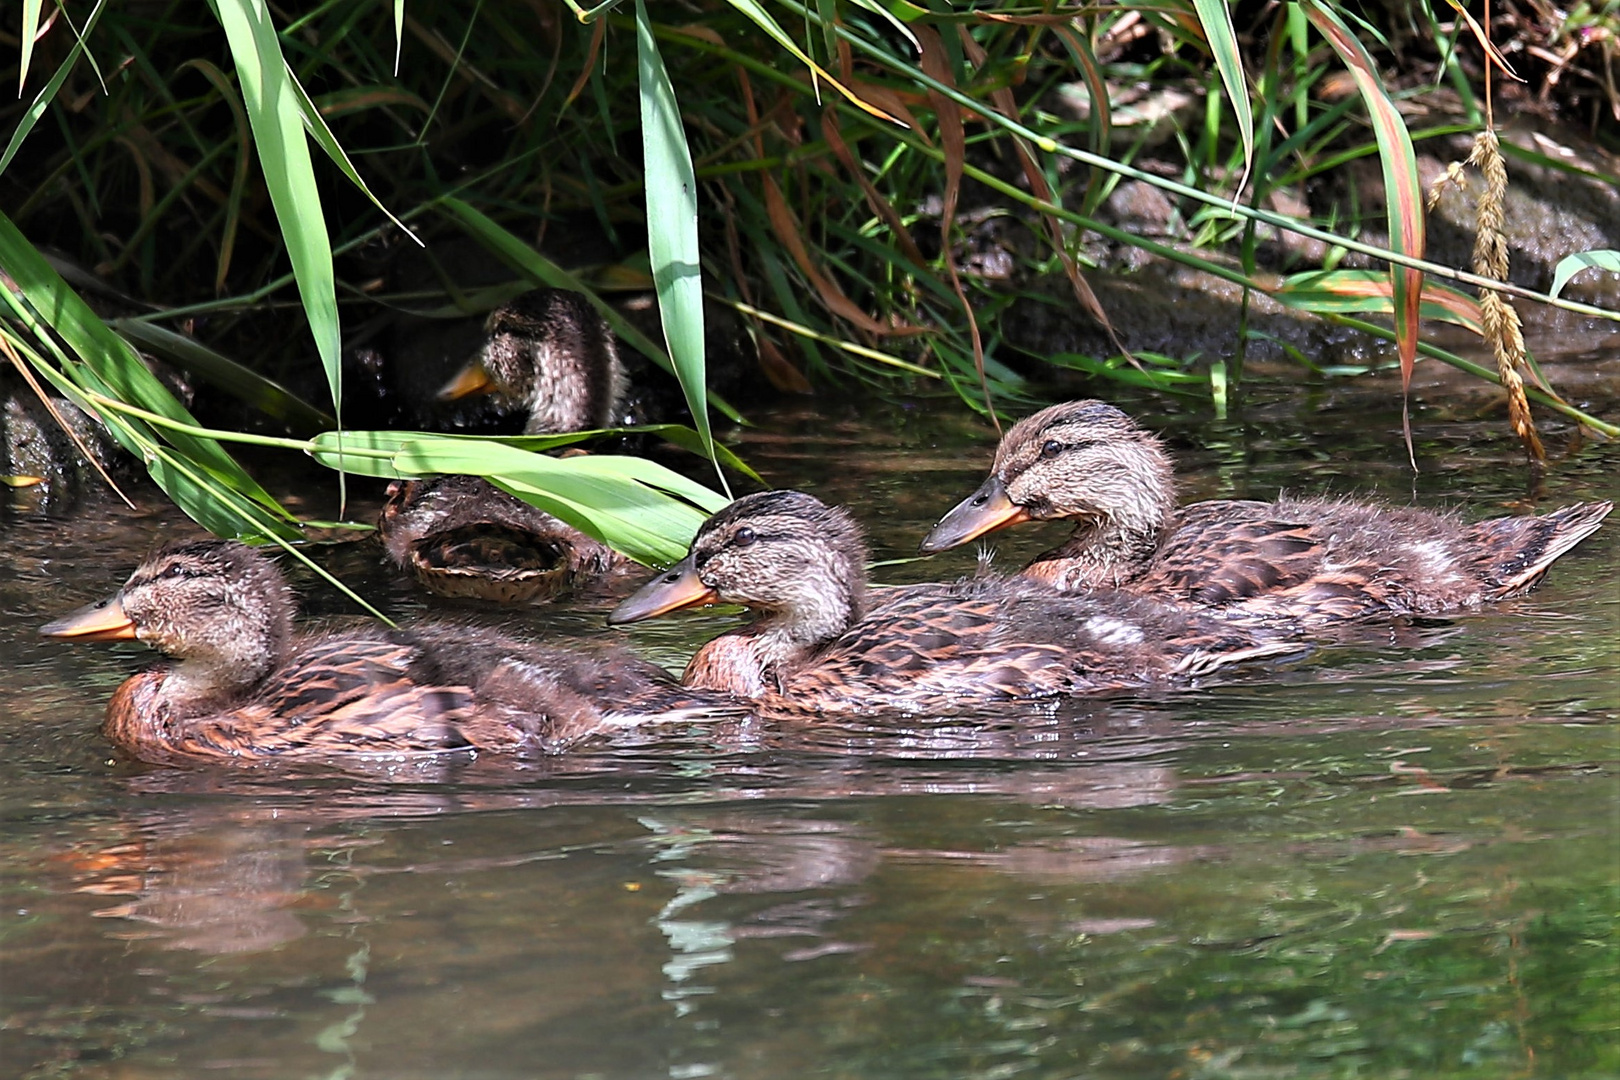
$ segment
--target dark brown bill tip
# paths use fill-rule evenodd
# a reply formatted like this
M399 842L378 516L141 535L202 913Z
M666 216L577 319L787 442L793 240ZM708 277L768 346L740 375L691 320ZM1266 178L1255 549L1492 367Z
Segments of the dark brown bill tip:
M718 602L715 590L704 584L699 577L691 556L654 578L610 613L607 620L610 625L622 625L654 617L685 608Z
M123 609L119 595L90 605L40 627L39 633L44 636L80 641L103 641L135 639L136 635L134 623Z
M968 542L996 529L1029 520L1027 510L1011 502L1006 486L998 477L992 475L972 494L947 513L924 538L918 549L923 554L937 553Z

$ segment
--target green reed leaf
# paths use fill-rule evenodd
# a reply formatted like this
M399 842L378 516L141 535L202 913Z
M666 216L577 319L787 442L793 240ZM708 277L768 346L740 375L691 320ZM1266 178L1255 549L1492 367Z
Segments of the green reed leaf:
M1583 270L1593 268L1620 274L1620 251L1610 250L1593 250L1578 253L1565 257L1557 264L1550 293L1554 297L1558 296L1570 279Z
M1241 192L1252 166L1254 150L1253 120L1245 73L1231 17L1230 5L1222 0L1193 0L1208 45L1234 111L1244 149L1244 173L1234 194Z
M91 12L82 31L55 72L23 113L12 136L0 158L0 173L3 173L32 129L54 99L61 86L85 49L85 40L95 26L105 8L105 0L99 0ZM19 76L19 97L23 88L39 14L39 0L26 0L24 9L23 48ZM33 9L31 22L29 14L29 4Z
M209 0L227 35L267 189L280 225L298 288L335 405L341 416L342 379L340 333L331 248L305 130L304 95L287 66L267 7L259 0Z
M7 216L0 215L0 261L30 306L84 364L71 367L67 374L79 385L184 424L196 426L195 419L147 368L130 344L103 322L26 240ZM176 451L221 481L225 486L276 515L290 521L292 517L212 439L171 431L163 435ZM196 517L207 511L203 507L182 503L182 509ZM155 438L148 430L143 437L155 444Z
M171 361L180 367L271 417L282 421L297 433L309 433L332 428L336 422L332 416L309 404L279 384L219 353L193 338L149 322L128 318L110 320L110 325L128 340Z
M675 94L660 55L644 0L636 0L637 49L643 144L643 160L649 252L666 342L697 430L704 441L705 450L719 472L704 395L706 369L696 181Z
M1373 58L1335 12L1314 0L1300 0L1307 16L1338 54L1353 77L1373 125L1384 176L1391 250L1413 258L1422 258L1425 250L1425 206L1411 137L1401 116L1385 89ZM1418 334L1423 278L1422 271L1398 265L1391 267L1395 333L1402 375L1403 398L1407 395L1418 349ZM1403 431L1414 469L1409 414L1403 407Z

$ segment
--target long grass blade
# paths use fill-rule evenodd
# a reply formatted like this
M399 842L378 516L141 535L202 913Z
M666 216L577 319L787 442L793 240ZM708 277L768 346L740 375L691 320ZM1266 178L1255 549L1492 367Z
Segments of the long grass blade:
M87 20L83 33L79 35L56 71L23 113L13 134L0 158L0 173L3 173L28 135L49 106L85 48L85 41L95 26L105 7L105 0L99 0ZM19 96L22 91L22 81L27 71L29 54L37 27L30 29L25 19L24 48L19 85ZM34 18L37 24L37 10Z
M23 93L38 31L43 0L23 0L21 11L20 41L21 47L18 74L18 98Z
M141 361L129 344L109 327L68 286L5 216L0 214L0 261L25 300L85 365L71 373L80 385L185 424L195 425L196 421ZM235 490L290 521L291 517L214 440L173 432L167 438L177 450L199 463Z
M872 104L863 100L819 65L807 54L781 28L764 8L754 0L728 0L731 6L757 25L786 51L810 69L818 79L824 81L856 107L872 116L894 123L900 123L898 119ZM643 3L638 1L638 22Z
M286 80L294 95L306 130L350 182L362 192L382 213L419 246L424 246L421 240L396 217L369 188L328 126L322 112L289 68L286 72ZM411 95L404 95L397 92L368 88L368 98L375 99L386 93L391 101L406 101L426 112L426 104ZM369 100L354 107L374 107L379 101Z
M331 248L307 140L301 90L297 88L285 60L267 7L259 0L209 0L224 29L234 59L265 182L281 228L299 292L327 379L334 406L340 413L342 393L341 340Z
M210 348L193 338L154 324L135 319L114 319L109 324L125 338L167 359L264 414L285 423L296 434L310 434L332 428L337 422L332 416L309 404L282 386Z
M1379 149L1386 191L1386 202L1391 249L1400 254L1422 259L1425 249L1425 205L1413 146L1406 125L1384 88L1373 58L1336 13L1314 0L1300 0L1308 17L1345 63L1368 110ZM1417 352L1423 272L1404 266L1392 266L1395 332L1402 376L1403 402L1403 431L1411 462L1416 468L1406 401Z
M1298 309L1316 312L1368 312L1390 314L1394 311L1393 286L1388 274L1374 270L1351 269L1325 272L1310 272L1292 276L1281 286L1268 291L1273 297ZM1437 282L1424 281L1421 297L1423 317L1461 326L1477 334L1484 333L1479 301L1473 296Z
M637 52L643 144L643 159L649 251L666 343L694 422L723 485L725 481L713 451L713 440L704 392L707 385L696 180L674 90L662 60L644 0L636 0Z
M1232 21L1230 4L1222 0L1193 0L1208 45L1232 106L1244 150L1244 172L1234 192L1234 198L1240 195L1252 166L1254 151L1253 118L1245 73Z

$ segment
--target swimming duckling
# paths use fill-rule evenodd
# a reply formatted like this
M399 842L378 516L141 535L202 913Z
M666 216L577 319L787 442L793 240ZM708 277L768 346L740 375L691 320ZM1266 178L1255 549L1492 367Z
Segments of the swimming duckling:
M294 630L294 599L277 565L262 553L237 542L202 540L166 544L142 563L115 596L41 627L46 636L85 641L140 639L177 660L124 681L109 702L104 730L112 742L148 762L330 758L356 754L393 755L463 750L559 750L595 732L642 722L736 713L726 699L678 688L661 669L621 651L596 655L516 640L492 630L445 625L302 633Z
M1608 501L1571 505L1541 516L1505 517L1467 524L1451 514L1334 499L1285 497L1273 502L1214 499L1177 508L1171 462L1160 440L1119 409L1099 401L1077 401L1044 409L1011 427L998 448L990 475L977 491L947 513L921 543L923 553L940 552L1000 528L1031 520L1072 520L1076 529L1064 545L1036 557L1021 575L1067 593L1115 587L1173 602L1213 607L1234 605L1322 621L1373 615L1433 614L1521 595L1538 586L1550 564L1596 530L1613 506Z
M616 625L706 603L740 603L754 610L756 621L707 643L691 660L681 681L690 688L726 692L797 710L828 711L874 708L921 712L1152 684L1210 671L1240 660L1299 651L1297 646L1277 640L1285 629L1188 613L1152 600L1115 593L1069 598L1028 582L985 577L953 584L914 585L869 593L865 572L866 550L858 526L848 513L795 490L743 496L702 525L687 557L621 604L608 618Z

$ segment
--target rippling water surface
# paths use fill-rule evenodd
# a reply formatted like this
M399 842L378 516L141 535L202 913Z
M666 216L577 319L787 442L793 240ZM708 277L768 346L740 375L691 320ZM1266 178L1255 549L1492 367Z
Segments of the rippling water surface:
M96 732L109 691L152 658L137 647L71 647L36 639L38 624L113 589L154 541L192 528L143 491L141 513L98 508L64 520L0 522L0 745L0 1072L7 1076L470 1077L1596 1077L1620 1073L1616 924L1620 521L1561 561L1540 593L1484 613L1366 632L1300 660L1192 690L1071 702L1058 710L923 722L871 716L808 728L738 725L638 732L543 763L452 762L413 771L158 770L124 762ZM1334 491L1461 508L1472 517L1620 495L1620 447L1585 447L1531 492L1504 421L1417 415L1423 473L1411 478L1386 396L1252 406L1241 422L1154 415L1184 466L1186 498ZM878 558L904 557L937 516L979 482L993 442L968 419L900 406L850 416L825 406L769 413L734 443L770 481L848 503L869 525ZM321 552L330 565L396 613L420 615L431 606L380 571L373 548L354 543ZM672 667L733 617L708 614L633 628L631 644ZM602 635L601 612L531 608L501 618L529 632ZM887 581L954 576L971 568L972 552L879 570ZM999 560L1010 567L1055 539L1058 529L1009 534ZM305 575L306 606L322 618L346 607Z

